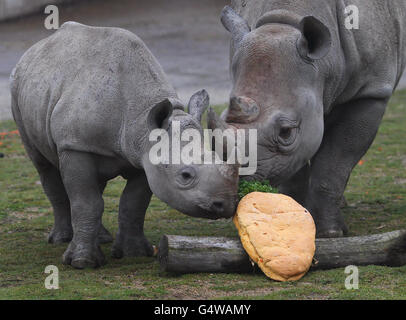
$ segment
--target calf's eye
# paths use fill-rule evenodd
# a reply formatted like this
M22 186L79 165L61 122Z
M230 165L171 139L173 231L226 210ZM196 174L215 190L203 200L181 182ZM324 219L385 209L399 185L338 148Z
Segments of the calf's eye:
M190 186L195 181L196 177L196 172L194 168L190 167L186 167L179 170L177 175L176 180L180 186Z
M293 128L289 128L285 127L287 128L281 128L280 131L279 135L282 139L287 140L291 137Z
M183 179L187 180L191 178L191 174L188 172L182 172L181 174Z

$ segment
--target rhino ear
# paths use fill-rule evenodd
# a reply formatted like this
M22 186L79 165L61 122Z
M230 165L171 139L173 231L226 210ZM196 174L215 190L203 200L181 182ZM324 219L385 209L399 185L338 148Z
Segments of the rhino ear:
M247 22L240 16L229 6L225 6L221 13L221 21L223 25L231 34L234 41L235 46L238 47L238 45L246 34L248 34L251 30Z
M153 107L148 115L148 117L147 121L149 130L151 131L155 129L167 129L170 116L171 116L173 111L173 107L172 103L169 99L165 99L157 104Z
M202 90L194 94L190 99L188 106L188 111L190 115L198 121L198 123L201 123L201 119L203 114L208 107L209 105L209 96L206 90Z
M332 42L331 38L331 34L327 26L324 25L321 21L316 18L312 16L307 16L302 19L299 25L301 31L303 36L298 40L297 44L297 48L302 58L312 61L320 59L327 55L331 47Z

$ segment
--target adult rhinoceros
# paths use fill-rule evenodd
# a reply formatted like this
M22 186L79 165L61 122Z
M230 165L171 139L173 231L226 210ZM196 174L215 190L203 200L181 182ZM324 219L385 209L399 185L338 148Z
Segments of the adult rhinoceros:
M258 170L252 179L268 179L284 193L291 195L308 208L315 219L319 237L335 237L344 235L347 231L339 207L351 171L373 142L389 99L397 85L405 66L406 26L406 1L399 0L234 0L231 7L223 8L222 23L232 36L230 63L233 85L229 106L219 119L212 111L209 117L210 128L258 128ZM346 8L350 5L356 5L359 11L359 29L348 29Z

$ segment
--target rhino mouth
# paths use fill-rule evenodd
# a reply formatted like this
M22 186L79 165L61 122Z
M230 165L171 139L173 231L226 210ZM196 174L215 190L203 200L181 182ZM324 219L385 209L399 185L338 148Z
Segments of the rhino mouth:
M198 205L201 210L201 213L199 213L199 217L201 217L212 220L224 219L228 219L232 217L235 213L236 208L232 209L231 207L218 204L217 205L215 201L210 205Z
M209 210L204 209L199 206L199 211L190 216L192 216L197 218L201 218L211 220L215 220L224 219L225 217L220 216L213 212Z

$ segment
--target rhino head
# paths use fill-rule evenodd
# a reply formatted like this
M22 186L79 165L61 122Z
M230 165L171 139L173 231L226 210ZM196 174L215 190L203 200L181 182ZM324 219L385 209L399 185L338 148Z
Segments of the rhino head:
M323 71L323 57L327 55L331 46L331 36L329 30L321 21L311 16L301 17L283 10L271 11L261 17L252 30L244 19L227 6L223 10L221 19L224 26L232 34L231 61L230 68L233 84L229 106L219 118L214 112L209 114L208 122L211 129L218 128L257 128L258 149L257 172L250 179L269 179L272 185L278 185L291 176L306 164L317 151L321 143L324 129L323 112L323 86L325 81Z
M237 195L238 185L238 165L227 164L218 160L215 153L205 149L201 121L202 115L209 105L209 97L206 91L202 90L193 95L189 101L188 112L184 111L182 106L168 98L154 106L148 117L148 124L150 136L155 129L167 134L168 140L163 141L161 137L157 140L161 142L163 147L167 144L169 148L168 162L154 163L153 158L158 145L154 143L149 143L148 151L144 155L143 166L151 189L155 195L175 209L190 216L210 219L229 218L234 215L238 199ZM197 147L201 149L197 154L199 158L188 161L181 154L192 139L199 141ZM189 142L180 139L185 132L192 137ZM185 151L191 153L191 148Z

